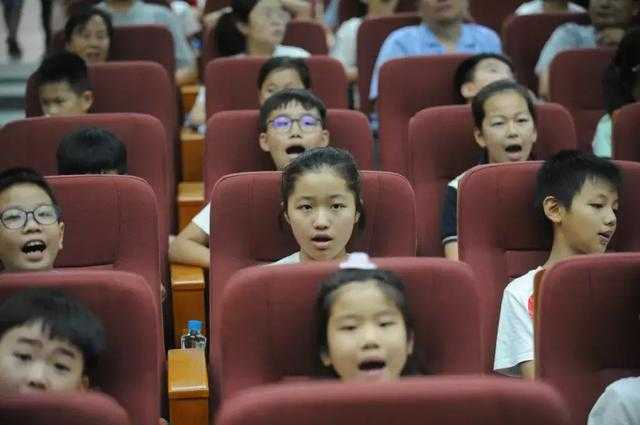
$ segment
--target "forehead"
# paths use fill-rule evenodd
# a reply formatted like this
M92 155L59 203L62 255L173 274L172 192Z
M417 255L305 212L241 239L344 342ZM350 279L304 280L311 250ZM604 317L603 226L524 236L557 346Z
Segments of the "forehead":
M474 70L479 70L495 68L505 68L510 70L510 67L504 62L496 58L485 58L478 62L474 68Z
M619 195L617 189L610 181L600 177L594 176L588 176L585 180L582 186L576 195L576 197L585 198L589 198L601 196L607 197L608 199L617 200Z
M253 11L260 10L262 10L270 8L282 8L282 4L280 0L259 0L255 5Z
M339 195L344 196L351 193L347 186L346 181L340 176L328 167L323 167L317 170L310 170L303 173L297 178L292 196L305 197L319 197Z
M363 313L370 311L377 311L390 309L395 311L399 311L394 301L388 296L384 292L377 281L373 280L366 280L364 281L355 281L344 285L335 291L333 303L331 309L331 314L340 315Z
M90 17L87 21L83 23L79 23L78 25L74 27L73 32L79 32L85 30L85 29L106 30L106 24L101 15L95 14Z
M302 88L302 81L299 74L295 69L291 68L276 68L268 74L264 81L263 85L270 84L279 84L281 85L298 83Z
M74 352L79 352L80 350L68 340L57 338L53 338L51 334L51 330L45 326L41 320L34 320L29 322L16 326L7 330L0 338L0 345L12 345L19 344L21 339L26 339L38 342L41 347L50 350L59 348Z
M39 92L40 96L46 97L67 96L76 96L75 92L72 88L68 81L59 81L55 82L51 82L45 83L40 86Z
M521 94L513 90L508 90L497 93L493 95L485 101L484 106L485 114L488 116L494 114L500 114L504 112L510 112L514 110L529 112L527 103Z
M31 183L17 183L5 189L0 192L0 210L10 206L18 206L31 207L42 204L49 204L53 201L43 189L36 185Z
M310 113L318 117L321 115L317 108L313 107L309 109L307 109L300 103L296 101L291 101L274 110L269 114L269 119L273 118L280 115L286 115L295 118L306 113Z

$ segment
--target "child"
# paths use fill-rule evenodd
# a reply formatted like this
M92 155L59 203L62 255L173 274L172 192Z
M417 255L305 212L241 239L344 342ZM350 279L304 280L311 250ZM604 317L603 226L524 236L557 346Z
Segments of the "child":
M536 122L536 110L527 89L510 80L502 80L490 84L485 87L472 99L472 111L474 119L474 135L476 143L485 151L484 163L497 163L523 161L528 160L537 137ZM446 188L442 212L441 233L445 256L454 260L458 260L457 227L457 195L458 184L464 173L450 182Z
M93 94L88 76L87 66L82 58L75 54L67 52L61 52L45 58L36 72L36 81L42 112L47 116L67 116L87 113L93 102Z
M57 151L58 173L62 175L83 174L127 174L127 155L126 148L118 138L110 132L99 128L90 128L71 133L64 137L60 143Z
M33 170L28 168L12 168L0 173L0 262L2 270L10 272L48 270L52 268L57 255L63 244L64 225L61 219L61 213L52 190L43 178Z
M487 53L483 53L471 57L465 60L457 67L454 78L454 83L455 93L458 98L459 103L470 103L480 90L489 84L493 82L505 79L514 81L514 70L513 65L509 59L501 54Z
M65 46L67 51L74 53L82 58L88 63L98 63L107 61L109 54L110 47L113 36L113 27L109 14L99 9L91 7L83 10L71 16L66 23L64 30Z
M620 171L614 163L590 154L574 151L563 151L546 161L538 173L535 205L544 215L553 228L553 246L545 264L512 281L505 289L501 305L494 364L494 370L500 373L533 379L535 370L533 343L533 293L534 277L538 271L548 268L557 262L576 255L603 253L616 229L617 222L618 194L621 181Z
M356 163L350 153L341 149L325 147L308 150L288 164L283 172L281 190L283 215L300 247L300 251L281 259L273 264L288 264L311 261L321 261L340 260L346 257L346 246L352 235L355 225L360 229L364 228L364 211L361 197L360 176Z
M275 169L282 170L290 161L309 149L316 147L321 147L329 145L329 133L326 129L326 108L320 100L308 91L296 89L287 89L273 95L261 106L259 122L260 132L258 144L263 151L269 153L274 163ZM209 268L210 254L208 247L210 228L210 204L203 208L186 228L182 230L171 245L169 251L170 261Z
M347 262L341 264L341 270L333 274L321 283L316 305L319 320L318 329L318 343L320 359L323 367L320 374L330 374L344 381L367 381L392 380L414 372L411 357L413 350L413 325L402 281L392 272L377 269L363 253L365 262L352 254Z
M5 394L41 391L64 391L85 390L89 388L91 376L94 372L100 353L105 349L105 332L101 321L81 303L57 290L37 288L24 290L5 300L0 306L0 393Z
M579 5L565 0L532 0L519 6L514 13L517 15L535 14L544 13L586 13L586 9Z

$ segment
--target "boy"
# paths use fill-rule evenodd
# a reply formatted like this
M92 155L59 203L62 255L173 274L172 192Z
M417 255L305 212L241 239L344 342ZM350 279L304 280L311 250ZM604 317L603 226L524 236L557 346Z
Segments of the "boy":
M52 268L57 255L63 244L64 225L61 219L61 213L52 190L43 178L33 170L28 168L13 168L0 173L0 270L11 272L48 270Z
M308 149L319 147L326 147L329 143L329 133L326 129L326 108L320 100L307 90L295 89L287 89L276 93L267 99L260 109L258 145L264 152L268 152L274 163L276 170L281 170L293 159ZM170 246L169 257L172 262L176 262L195 265L208 268L210 263L210 252L207 246L209 241L210 205L199 212L188 226L183 229Z
M551 224L553 231L553 242L551 252L545 264L512 281L505 289L502 301L497 336L494 369L500 373L534 379L535 369L533 338L533 302L534 278L538 271L548 268L557 262L577 255L603 253L616 229L617 222L618 194L621 181L620 171L613 162L593 155L576 151L563 151L546 161L538 173L535 205Z
M100 353L105 349L105 332L101 321L82 304L56 290L39 288L24 290L10 297L0 304L0 394L25 393L40 391L65 391L84 390L89 388L90 381L89 377L94 370Z
M126 148L120 140L110 132L99 128L88 128L69 134L63 138L59 145L57 152L58 173L62 175L83 174L127 174L127 155Z
M67 52L62 52L46 57L36 72L36 82L41 106L44 116L67 116L87 113L93 102L93 94L88 76L87 66L82 58L75 54Z
M500 54L490 53L483 53L470 57L465 60L457 67L454 78L454 83L455 93L459 103L470 103L477 93L484 87L493 82L505 79L515 81L513 64L508 58Z

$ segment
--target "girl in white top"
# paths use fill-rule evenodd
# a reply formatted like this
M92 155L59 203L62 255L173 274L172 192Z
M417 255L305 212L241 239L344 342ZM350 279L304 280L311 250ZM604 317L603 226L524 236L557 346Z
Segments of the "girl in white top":
M516 15L536 14L543 13L587 13L586 9L581 6L566 0L534 0L521 4L515 12Z
M311 261L319 261L342 260L347 256L346 247L357 224L361 230L365 222L361 192L360 175L355 162L350 153L341 149L327 147L308 150L289 163L283 171L281 188L283 215L300 247L299 251L278 261L273 264L287 264Z

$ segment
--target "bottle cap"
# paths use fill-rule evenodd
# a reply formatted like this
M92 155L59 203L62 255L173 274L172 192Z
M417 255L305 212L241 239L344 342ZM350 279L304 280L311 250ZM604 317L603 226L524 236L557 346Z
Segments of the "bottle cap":
M188 330L191 331L201 331L202 327L202 322L198 320L189 320L188 323Z

